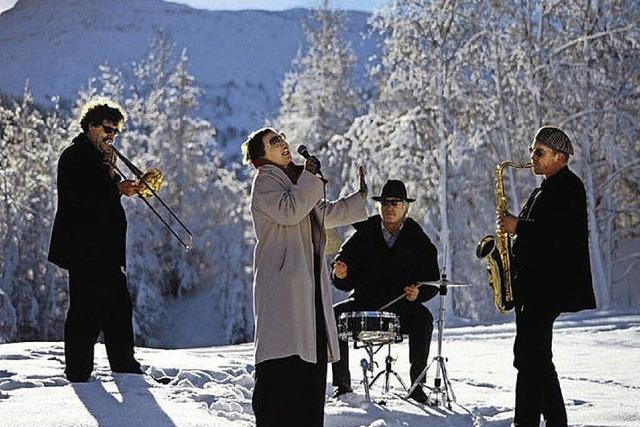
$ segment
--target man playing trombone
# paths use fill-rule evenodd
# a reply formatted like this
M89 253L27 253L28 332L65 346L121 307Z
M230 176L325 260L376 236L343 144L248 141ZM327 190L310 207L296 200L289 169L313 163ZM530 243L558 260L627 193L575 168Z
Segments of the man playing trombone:
M89 380L93 367L94 345L100 332L103 332L108 359L113 372L141 374L140 364L134 359L132 317L132 304L124 272L127 222L120 199L121 195L132 196L140 191L140 184L135 181L123 179L115 170L116 156L110 145L122 129L126 118L121 107L105 99L99 99L85 104L80 115L81 132L63 152L59 160L57 181L58 203L51 239L48 260L69 272L69 288L70 302L64 329L66 376L68 381L83 382Z

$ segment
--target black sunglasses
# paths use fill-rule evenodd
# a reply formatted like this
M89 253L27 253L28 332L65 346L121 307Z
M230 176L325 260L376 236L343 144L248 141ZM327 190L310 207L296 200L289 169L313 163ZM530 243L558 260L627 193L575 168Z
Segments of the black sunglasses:
M532 154L537 157L542 157L546 155L547 153L551 153L553 151L548 151L538 148L535 149L529 148L529 153Z
M278 134L269 139L268 144L269 142L270 146L275 146L280 144L281 143L286 143L286 135L283 133L279 133L281 134Z
M105 133L110 134L118 134L121 132L119 128L101 124L100 126L102 127Z
M382 206L392 206L394 207L403 204L404 202L403 200L391 199L384 199L380 202Z

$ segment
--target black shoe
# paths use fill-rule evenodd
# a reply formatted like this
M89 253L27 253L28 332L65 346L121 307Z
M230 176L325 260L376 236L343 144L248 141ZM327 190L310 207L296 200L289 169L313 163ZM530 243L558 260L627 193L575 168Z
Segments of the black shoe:
M144 373L141 368L141 365L136 361L134 360L130 362L119 363L111 365L111 369L112 373L133 374L142 374Z
M345 394L353 392L352 388L348 385L341 385L339 386L338 386L333 395L333 398L337 398Z
M424 392L422 387L421 386L417 386L410 395L409 397L419 403L423 404L427 404L428 402L428 398L426 394Z
M67 375L67 380L72 383L85 383L89 382L91 377L87 377L81 376L83 377L77 376L71 376Z
M129 369L118 369L116 370L112 369L112 373L123 374L133 374L140 375L144 374L141 370L140 368L131 368Z
M170 383L173 379L173 378L165 376L160 376L162 377L151 377L153 380L161 384L166 385Z

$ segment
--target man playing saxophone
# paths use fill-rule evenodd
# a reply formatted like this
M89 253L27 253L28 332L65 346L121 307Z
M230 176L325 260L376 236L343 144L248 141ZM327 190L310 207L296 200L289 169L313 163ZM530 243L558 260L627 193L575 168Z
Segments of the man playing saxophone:
M533 173L545 176L540 186L534 189L517 218L507 212L497 217L498 228L516 236L513 245L512 273L516 315L516 334L514 346L514 365L517 371L514 425L519 426L539 426L540 414L544 415L547 426L567 426L567 417L561 390L552 357L552 335L553 323L560 313L596 308L589 260L586 198L583 183L567 166L573 151L571 141L563 131L555 127L544 126L537 131L530 149Z

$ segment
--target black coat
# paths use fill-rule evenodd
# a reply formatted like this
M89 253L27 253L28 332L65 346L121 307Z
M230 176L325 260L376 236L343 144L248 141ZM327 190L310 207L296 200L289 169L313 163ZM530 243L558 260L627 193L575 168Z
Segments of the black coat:
M581 180L566 166L554 175L543 181L540 187L535 189L520 213L517 229L517 236L513 245L513 262L514 292L518 304L552 307L564 312L573 312L596 307L591 274L588 243L588 232L585 190Z
M437 260L437 252L435 247L419 225L412 218L407 218L397 239L392 247L388 247L382 234L380 215L375 215L362 222L354 224L356 232L345 241L335 259L345 262L348 267L348 276L344 279L339 279L332 275L332 281L337 288L346 291L353 291L351 296L363 307L368 310L376 310L401 294L405 286L421 281L436 280L440 278ZM429 300L437 293L437 288L421 287L417 301L422 302ZM396 304L404 304L409 303L405 298Z
M117 174L113 179L109 175L107 166L103 164L103 156L82 133L75 138L70 146L63 151L59 160L57 181L58 195L58 205L52 232L48 260L64 269L70 269L89 264L94 265L125 266L126 218L120 199L121 195L116 184L121 179Z

